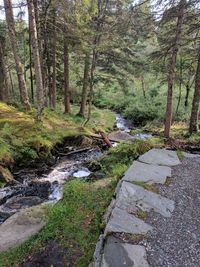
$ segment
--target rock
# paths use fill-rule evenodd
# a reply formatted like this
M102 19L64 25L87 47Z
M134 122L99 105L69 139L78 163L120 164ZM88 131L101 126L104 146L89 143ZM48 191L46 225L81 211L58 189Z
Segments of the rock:
M44 205L38 205L40 206L30 207L32 208L23 209L17 213L16 213L9 218L2 224L0 226L0 252L5 251L9 249L17 246L21 244L28 239L28 238L37 233L45 226L46 222L45 216L46 208L48 208Z
M13 197L6 202L4 206L4 208L15 209L27 208L33 206L41 204L43 201L42 199L36 196L22 197L16 196L18 197Z
M14 179L12 174L11 173L8 169L4 168L1 166L0 167L0 181L3 182L7 182L5 183L12 181Z
M129 243L124 243L120 240L111 236L112 237L109 237L105 245L102 263L100 266L103 267L120 267L124 266L131 267L147 267L149 266L147 260L145 248L143 246L128 244Z
M130 214L124 210L123 210L116 207L113 210L110 218L105 229L104 235L106 236L107 235L111 233L120 233L139 234L144 234L153 229L152 226L149 225L140 219Z
M5 212L0 210L0 224L1 224L13 214L11 213Z
M94 141L90 138L85 136L82 136L82 141L81 139L80 146L83 147L88 147L92 146L93 142Z
M152 210L156 212L157 212L165 217L170 217L174 209L174 201L168 199L150 191L146 190L140 186L135 185L124 181L117 195L116 200L116 204L115 204L118 208L126 210L128 212L132 213L138 210L139 209L144 211L148 211Z
M143 163L138 161L134 161L132 165L130 167L126 172L122 180L127 181L133 182L134 181L140 181L151 184L154 183L159 183L164 184L165 182L167 177L171 177L171 168L166 166L161 166L150 164Z
M183 152L183 156L187 158L199 158L200 156L199 154L194 154Z
M143 155L139 157L139 161L150 164L160 165L165 166L173 166L177 165L181 163L177 155L176 151L174 151L163 149L151 149L151 150L147 152Z
M117 131L115 132L113 132L108 135L108 138L112 140L113 141L119 142L120 141L134 140L134 137L127 133L128 132Z

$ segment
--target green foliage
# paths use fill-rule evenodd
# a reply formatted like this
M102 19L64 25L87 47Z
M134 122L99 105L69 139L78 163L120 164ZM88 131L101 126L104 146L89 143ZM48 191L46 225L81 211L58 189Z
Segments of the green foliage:
M103 158L102 158L101 162L106 171L110 173L111 172L116 168L123 169L126 164L126 166L128 165L140 155L146 152L152 148L151 144L146 141L138 140L133 143L124 143L120 144L116 147L112 148L109 152L108 155Z

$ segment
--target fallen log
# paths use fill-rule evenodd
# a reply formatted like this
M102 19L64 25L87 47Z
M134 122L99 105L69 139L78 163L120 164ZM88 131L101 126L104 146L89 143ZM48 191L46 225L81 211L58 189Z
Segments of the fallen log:
M57 151L56 151L59 155L64 156L68 156L78 153L85 152L91 149L91 147L87 148L89 147L81 149L80 149L68 152L69 153L65 153Z

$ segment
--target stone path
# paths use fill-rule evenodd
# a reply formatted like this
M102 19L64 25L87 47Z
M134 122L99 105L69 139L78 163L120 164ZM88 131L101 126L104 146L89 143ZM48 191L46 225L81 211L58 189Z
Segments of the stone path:
M167 224L170 219L173 227L173 223L171 219L175 209L175 204L173 195L169 195L155 193L146 189L152 188L153 184L158 184L158 186L169 187L166 182L167 178L171 177L173 166L182 166L176 152L164 149L153 149L138 158L139 159L133 163L117 186L115 199L113 199L106 215L106 227L103 235L101 235L94 255L94 262L89 266L98 267L120 267L124 266L131 267L160 267L164 266L173 267L182 267L176 264L168 265L159 264L152 260L154 257L159 258L159 252L149 255L150 248L148 248L146 236L150 233L154 234L152 243L157 246L161 245L163 236L160 234L161 238L158 244L156 235L157 231L156 227L159 228L159 224L154 224L153 216L157 216L163 223L163 229L159 229L160 232L165 232L167 228ZM195 155L184 153L184 157L191 160L198 158L200 163L200 157ZM135 242L133 238L137 239L142 237L142 242ZM146 218L151 213L151 221ZM183 266L200 266L200 265L182 265ZM170 230L173 237L173 229ZM150 186L146 186L148 183Z

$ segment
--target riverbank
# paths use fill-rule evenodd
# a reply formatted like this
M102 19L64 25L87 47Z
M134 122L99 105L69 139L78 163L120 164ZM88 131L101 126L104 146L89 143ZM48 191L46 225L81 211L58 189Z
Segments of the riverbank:
M48 223L40 233L20 246L9 251L0 254L0 266L46 266L50 263L57 267L56 263L61 262L62 266L87 266L92 261L92 257L98 237L104 227L102 223L102 217L106 209L112 198L117 182L134 159L152 147L148 142L139 140L131 144L122 144L110 150L108 155L104 156L98 161L98 165L105 174L103 178L98 180L80 180L74 179L65 184L64 189L64 194L63 199L54 206L50 206L47 212L47 219Z
M35 111L33 109L31 112L25 113L11 106L1 103L0 104L0 166L9 167L10 171L15 163L19 166L31 161L32 160L46 158L50 154L52 149L55 145L63 142L66 137L82 135L88 135L93 128L103 129L105 131L109 131L112 129L115 122L115 114L108 110L100 110L96 108L93 108L92 117L86 128L82 127L84 119L75 115L78 113L78 107L74 106L70 115L63 114L63 112L57 112L45 109L41 123L36 123L34 119L35 115Z

